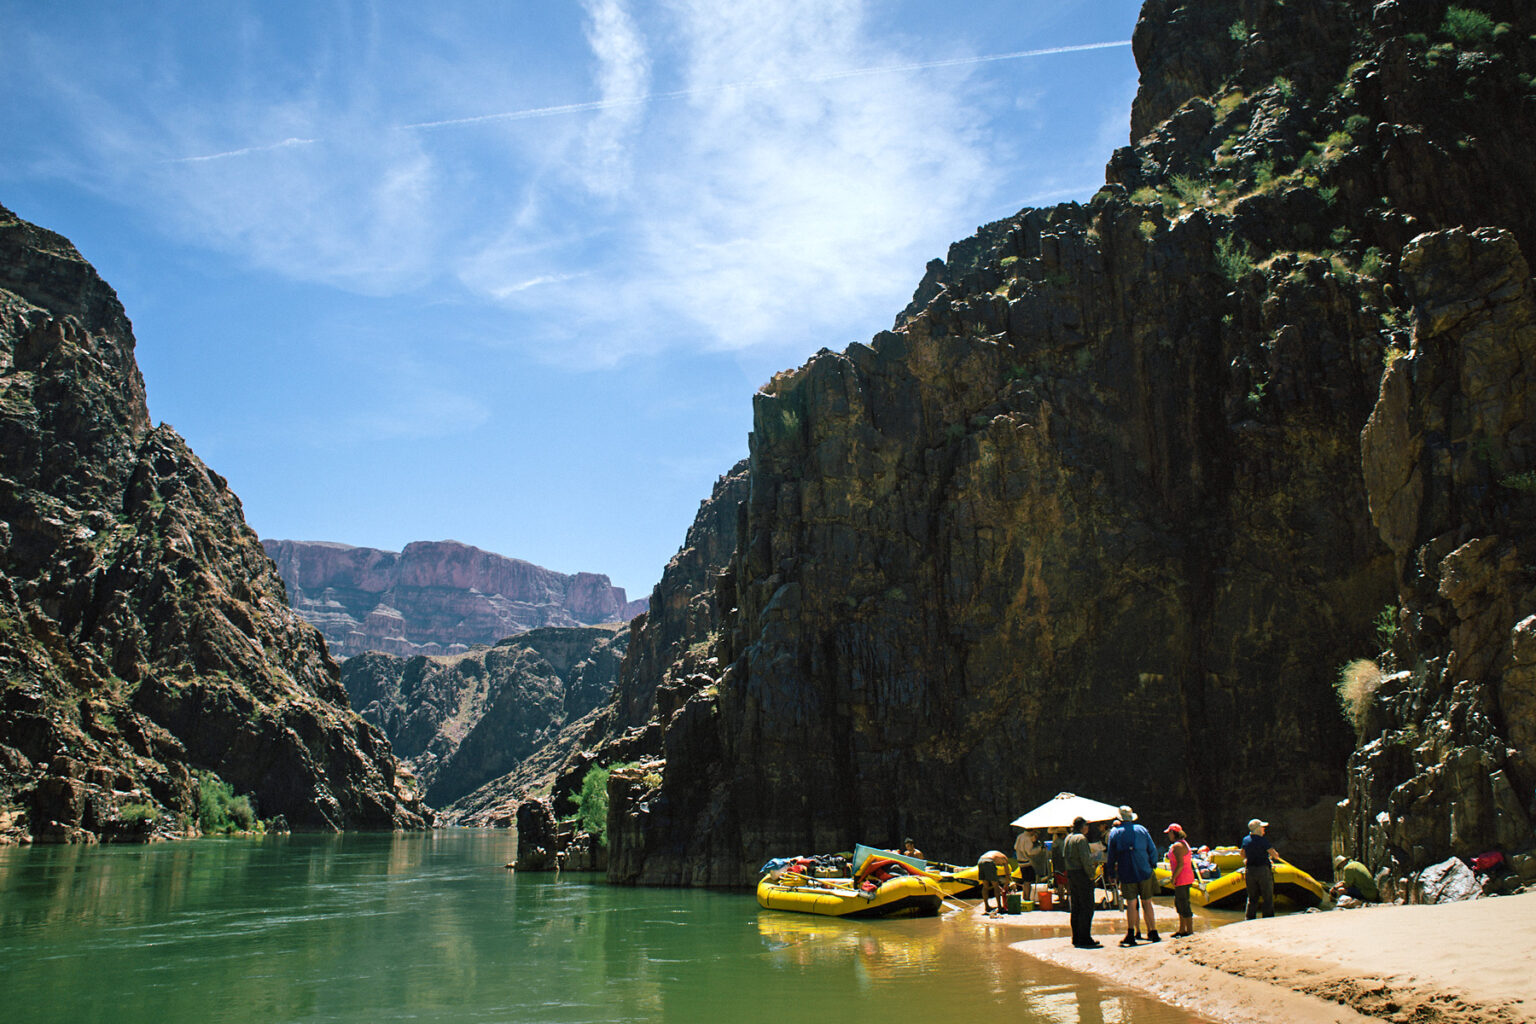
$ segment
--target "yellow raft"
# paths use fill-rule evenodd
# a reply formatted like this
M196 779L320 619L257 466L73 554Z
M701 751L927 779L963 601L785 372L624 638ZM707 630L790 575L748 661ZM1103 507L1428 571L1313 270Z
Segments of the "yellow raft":
M1190 888L1191 904L1220 909L1242 909L1246 903L1246 880L1242 850L1235 847L1222 847L1210 851L1208 858L1221 873L1214 879L1206 878L1204 891L1197 885ZM1312 875L1282 859L1272 865L1276 903L1305 909L1317 906L1327 898L1327 891ZM1172 893L1171 871L1165 859L1155 868L1155 876L1164 891Z
M891 879L879 885L872 894L855 889L852 879L824 879L786 872L777 876L765 875L757 885L757 900L764 909L791 911L840 917L882 917L931 916L939 913L945 894L936 881L926 876L910 875Z

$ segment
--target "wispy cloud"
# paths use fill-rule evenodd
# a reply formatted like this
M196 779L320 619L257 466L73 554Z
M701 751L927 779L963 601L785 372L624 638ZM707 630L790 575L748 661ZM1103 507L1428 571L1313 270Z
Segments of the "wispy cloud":
M291 73L279 89L259 60L228 71L229 81L215 94L181 87L182 70L167 58L156 78L133 84L58 71L58 92L70 92L79 142L75 173L106 196L135 196L168 230L285 275L377 295L429 289L435 296L498 304L509 315L506 344L526 345L550 357L590 366L673 345L735 351L769 346L790 353L866 339L903 304L922 266L974 211L995 208L1003 147L983 134L987 103L973 76L1005 62L1052 61L1128 45L1125 40L913 58L912 40L896 39L863 0L761 0L748 4L677 0L632 7L629 0L582 0L584 20L575 33L588 59L560 64L573 102L516 102L549 94L547 78L516 82L500 45L456 31L426 65L421 35L382 40L369 32L334 32L320 38L323 83ZM467 82L493 83L475 93L494 113L421 117L464 107ZM1041 194L1072 182L1040 181Z

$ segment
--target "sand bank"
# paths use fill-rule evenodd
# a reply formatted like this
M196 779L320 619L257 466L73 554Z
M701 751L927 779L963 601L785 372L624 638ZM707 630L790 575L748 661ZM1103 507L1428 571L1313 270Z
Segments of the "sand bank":
M1100 951L1071 948L1066 914L1026 914L979 921L1022 939L1014 947L1034 957L1142 991L1217 1021L1313 1024L1386 1020L1419 1024L1516 1024L1536 1019L1536 892L1436 906L1389 906L1284 916L1209 928L1192 937L1125 949L1116 945L1125 925L1123 914L1101 911L1095 915L1095 935L1106 944ZM1157 923L1167 933L1160 902Z

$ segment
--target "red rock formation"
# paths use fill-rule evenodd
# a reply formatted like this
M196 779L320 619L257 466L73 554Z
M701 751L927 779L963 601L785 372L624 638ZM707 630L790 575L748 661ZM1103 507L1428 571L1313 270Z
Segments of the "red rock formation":
M646 601L629 602L623 588L613 586L606 575L583 573L570 576L454 541L410 543L399 553L326 542L267 540L262 544L277 564L294 608L323 633L333 655L343 659L369 650L405 656L455 653L544 626L574 627L629 620L646 608Z

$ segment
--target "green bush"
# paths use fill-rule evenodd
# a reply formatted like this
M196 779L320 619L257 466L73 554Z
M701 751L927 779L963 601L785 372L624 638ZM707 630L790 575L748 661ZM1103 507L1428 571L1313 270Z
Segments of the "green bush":
M1216 244L1216 262L1222 274L1230 280L1237 281L1254 269L1255 264L1248 243L1228 236L1218 240Z
M1374 246L1367 249L1361 259L1360 266L1360 272L1362 276L1377 279L1381 278L1384 268L1383 254L1380 249Z
M157 811L155 805L147 802L130 802L122 806L119 810L119 817L123 822L132 824L144 821L152 821L157 817Z
M1466 46L1480 44L1491 40L1496 26L1492 18L1483 11L1451 5L1447 10L1439 30L1441 34L1455 40L1459 45Z
M196 776L198 808L197 820L199 829L205 834L226 834L236 831L250 831L258 825L255 810L248 795L235 796L232 786L211 772L198 772Z
M1396 605L1386 605L1378 614L1374 622L1377 638L1383 650L1389 649L1395 640L1399 631L1399 625L1398 620L1399 610Z
M1239 42L1245 42L1250 34L1248 24L1243 20L1237 20L1230 25L1229 30L1229 34L1232 39Z
M608 806L607 787L611 769L598 765L593 765L583 778L581 791L569 798L575 807L577 827L596 837L601 845L606 847L606 830Z

